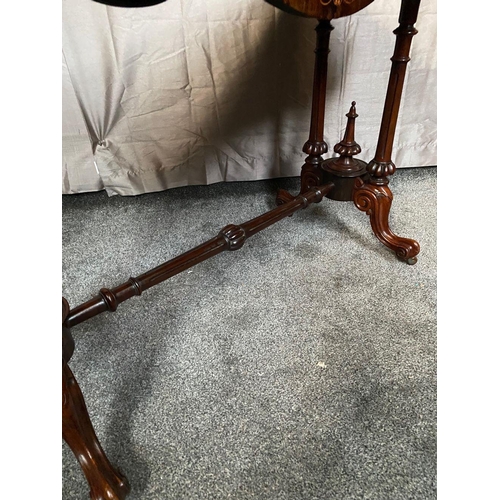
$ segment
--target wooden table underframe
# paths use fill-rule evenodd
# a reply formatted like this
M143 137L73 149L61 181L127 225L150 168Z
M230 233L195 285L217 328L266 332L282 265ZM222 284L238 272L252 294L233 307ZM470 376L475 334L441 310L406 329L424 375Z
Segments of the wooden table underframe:
M415 265L420 248L416 241L395 235L390 228L388 219L393 197L389 185L389 177L395 173L396 168L391 158L397 121L412 38L418 31L414 28L421 0L402 0L398 26L394 31L396 40L390 75L375 156L368 164L355 158L361 150L354 138L356 113L354 101L347 115L347 126L343 139L334 147L335 157L324 160L323 155L329 150L324 138L324 127L328 57L332 19L353 14L370 4L374 0L269 0L273 5L288 12L318 19L310 132L303 149L306 156L301 172L301 188L297 196L280 189L277 195L277 208L242 224L225 226L214 238L147 272L112 289L102 288L96 297L72 309L63 297L62 334L62 419L63 437L77 458L88 482L91 500L123 500L130 491L130 486L125 476L109 462L92 426L81 390L68 364L75 348L71 328L105 311L115 311L120 303L213 256L227 250L231 252L242 247L246 239L293 213L325 198L340 201L352 201L358 209L368 214L373 232L380 241L395 253L399 260ZM128 7L153 5L165 0L98 0L109 5Z

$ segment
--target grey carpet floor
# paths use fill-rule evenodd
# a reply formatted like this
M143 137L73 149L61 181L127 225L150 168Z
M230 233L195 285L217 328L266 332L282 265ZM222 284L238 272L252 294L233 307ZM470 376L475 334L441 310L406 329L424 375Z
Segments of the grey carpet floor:
M248 240L241 250L220 254L122 304L115 313L105 313L74 328L76 351L70 364L83 390L96 431L110 459L127 475L133 488L129 499L268 499L403 500L436 498L436 168L400 169L390 183L394 196L390 222L395 233L417 239L422 246L418 263L412 267L401 262L372 235L368 217L351 204L326 200L283 220ZM272 208L277 187L298 191L298 178L180 188L136 197L108 197L104 192L63 196L63 293L72 307L96 295L101 286L113 287L215 236L225 224L243 222ZM88 486L68 446L62 443L62 499L88 499Z

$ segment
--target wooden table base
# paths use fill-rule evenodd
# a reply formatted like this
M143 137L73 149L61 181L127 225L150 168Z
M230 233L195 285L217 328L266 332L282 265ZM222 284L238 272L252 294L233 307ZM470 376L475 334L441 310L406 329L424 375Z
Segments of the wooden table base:
M284 190L279 191L277 197L278 207L256 218L239 225L227 225L212 239L136 278L132 277L124 283L112 289L103 288L96 297L70 310L67 302L63 297L63 336L62 403L63 437L77 458L88 481L91 500L123 500L131 489L127 480L108 460L94 432L80 388L68 365L75 346L69 329L105 311L115 311L120 303L213 256L225 251L233 251L242 247L247 238L301 209L327 198L339 201L353 201L356 207L369 215L372 229L376 237L400 258L410 264L415 264L420 248L416 241L395 235L389 227L389 217L393 196L388 186L390 177L396 170L391 158L395 130L412 37L417 33L415 26L420 0L402 0L398 27L395 31L396 44L375 157L368 164L354 157L362 151L355 140L356 103L352 102L344 137L333 149L338 156L324 160L322 156L329 150L323 136L325 111L327 67L331 26L329 19L320 19L316 29L317 39L310 135L302 150L307 154L301 173L301 189L296 197ZM373 0L357 0L356 9Z
M303 150L307 155L301 174L301 193L325 182L332 182L336 185L327 197L331 199L341 201L353 201L356 207L369 215L372 229L375 235L382 243L395 252L396 256L410 264L416 264L420 246L415 240L400 237L393 233L389 225L389 215L393 197L389 185L389 177L395 173L396 168L391 158L394 139L407 65L410 60L409 56L412 38L417 32L414 26L418 15L420 0L402 0L398 28L394 31L396 41L389 81L382 118L375 157L367 164L353 157L362 151L355 140L354 125L357 115L354 101L349 111L346 131L343 140L334 146L334 151L340 156L326 160L322 157L329 149L323 138L326 94L327 71L330 33L333 28L328 20L320 20L316 29L317 36L310 134L308 141L304 145ZM276 203L280 204L292 199L292 195L284 190L279 190Z

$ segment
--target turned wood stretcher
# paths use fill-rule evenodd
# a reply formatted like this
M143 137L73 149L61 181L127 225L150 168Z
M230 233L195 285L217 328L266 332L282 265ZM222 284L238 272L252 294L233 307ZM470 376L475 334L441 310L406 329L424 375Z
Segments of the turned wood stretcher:
M322 156L329 150L323 136L324 126L328 54L332 19L352 15L369 5L373 0L267 0L274 6L292 14L318 19L310 134L303 148L306 157L301 172L301 188L297 196L280 189L277 195L277 207L247 222L227 225L214 238L159 266L112 289L102 288L97 296L71 309L64 296L62 302L62 419L63 437L79 461L90 488L90 497L94 500L123 500L130 491L130 486L125 476L109 462L97 438L88 414L81 390L68 364L75 346L70 329L105 311L115 311L120 303L221 252L239 250L248 238L293 213L325 198L340 201L353 201L356 207L369 215L372 228L376 237L402 260L410 264L416 263L420 248L416 241L395 235L390 229L388 221L393 196L388 186L390 177L396 168L391 158L397 120L412 38L417 32L414 26L418 13L420 0L402 0L399 18L399 25L395 31L396 42L375 157L368 164L354 157L362 151L355 139L355 121L357 115L354 101L347 115L347 126L343 139L334 147L335 157L324 160ZM166 0L96 0L109 5L124 7L146 7Z

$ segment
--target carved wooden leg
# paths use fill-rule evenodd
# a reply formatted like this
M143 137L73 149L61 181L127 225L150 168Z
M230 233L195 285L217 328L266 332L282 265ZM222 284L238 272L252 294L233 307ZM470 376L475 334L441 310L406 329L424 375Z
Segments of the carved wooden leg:
M387 246L395 251L398 256L411 264L417 263L416 256L419 252L419 246L416 241L396 236L389 228L388 223L389 212L392 202L392 193L388 187L389 177L394 174L396 167L391 158L397 122L407 65L410 60L409 56L412 38L419 32L414 27L418 14L420 0L402 0L399 18L399 26L394 32L396 40L390 75L375 156L366 167L368 178L364 181L360 178L355 181L354 200L356 206L369 214L373 230L378 239Z
M404 260L409 264L415 264L417 261L417 255L420 251L419 243L414 240L397 236L393 233L389 227L389 214L393 198L392 192L387 185L378 185L364 182L361 178L356 178L353 194L353 201L357 208L367 213L370 217L371 226L376 237L385 245L395 252L400 259Z
M107 458L97 438L88 414L82 393L76 380L67 363L63 359L62 380L62 423L63 437L79 461L90 487L90 496L92 500L123 500L129 492L130 488L127 479L117 471L113 467Z
M303 194L312 188L323 184L323 173L321 169L322 155L328 151L328 146L324 139L324 126L326 95L328 61L330 34L333 28L329 20L319 20L316 29L316 40L314 77L309 140L303 145L303 152L308 155L302 168L301 173L301 185L300 194ZM280 189L277 194L276 202L279 205L287 203L295 197L285 190Z

